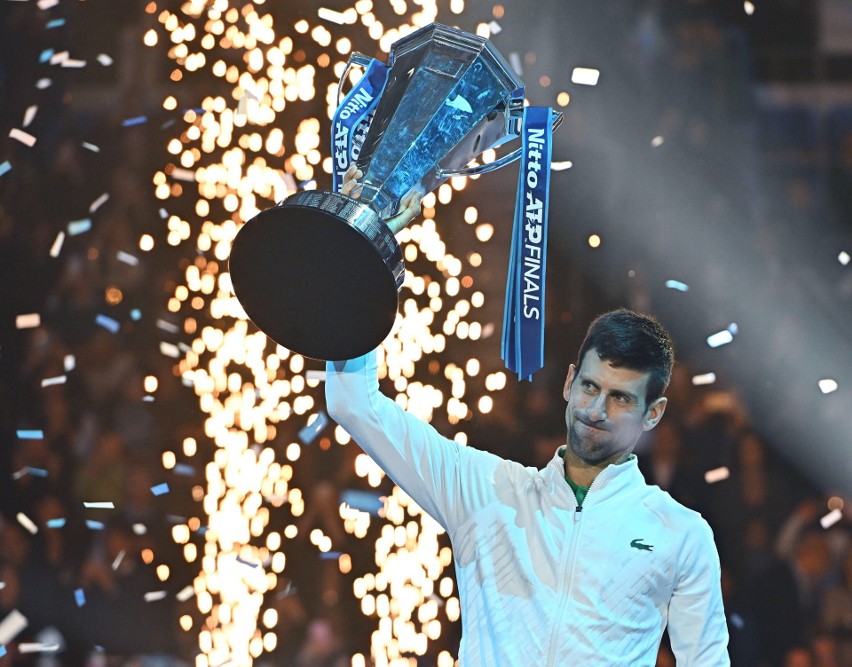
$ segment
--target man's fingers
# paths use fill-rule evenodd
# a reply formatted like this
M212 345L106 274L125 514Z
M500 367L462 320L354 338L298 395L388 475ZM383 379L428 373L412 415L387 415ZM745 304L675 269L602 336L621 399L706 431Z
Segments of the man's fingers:
M359 186L357 179L363 177L363 172L355 167L354 163L344 174L344 181L340 190L341 194L355 198L359 197L361 190L360 186L355 192L356 186Z
M416 190L413 190L404 196L400 203L400 210L397 215L387 220L386 223L394 234L396 234L408 225L421 211L421 205L422 193Z

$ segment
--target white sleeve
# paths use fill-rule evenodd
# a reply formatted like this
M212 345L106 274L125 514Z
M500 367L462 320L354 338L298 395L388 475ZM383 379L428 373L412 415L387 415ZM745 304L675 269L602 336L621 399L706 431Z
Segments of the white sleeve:
M729 639L721 589L721 573L718 555L710 526L702 519L698 528L691 529L683 548L677 581L669 604L668 629L672 648L678 667L714 667L731 665L727 649Z
M330 417L340 424L386 473L398 485L445 529L451 532L477 510L490 502L495 496L493 480L495 471L504 461L495 455L461 445L440 435L433 427L414 416L380 392L377 378L376 353L372 352L353 360L327 363L326 392L327 409Z

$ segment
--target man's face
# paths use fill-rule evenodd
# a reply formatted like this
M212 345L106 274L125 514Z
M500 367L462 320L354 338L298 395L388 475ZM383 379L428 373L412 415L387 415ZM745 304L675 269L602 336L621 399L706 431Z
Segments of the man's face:
M566 414L566 424L568 428L568 444L572 453L584 463L594 466L620 461L631 452L642 432L653 428L662 416L666 402L666 398L659 398L650 405L646 405L645 397L650 373L615 367L607 361L602 360L593 348L585 354L578 372L571 364L564 388L564 396L567 401Z

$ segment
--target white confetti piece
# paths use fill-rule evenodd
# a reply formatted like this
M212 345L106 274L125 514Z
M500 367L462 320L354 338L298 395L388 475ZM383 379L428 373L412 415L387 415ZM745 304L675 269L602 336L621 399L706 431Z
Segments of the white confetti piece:
M74 59L68 58L61 63L61 67L68 68L82 68L87 65L87 61L78 59Z
M124 558L126 554L126 550L121 550L117 555L113 561L111 565L112 570L115 571L117 570Z
M55 652L60 649L60 645L56 643L51 644L34 642L27 642L18 644L18 651L22 654L49 652Z
M845 251L841 251L838 256L838 260L841 264L845 266L849 264L851 257L849 253Z
M92 144L88 142L82 142L82 146L88 150L92 152L98 153L100 152L100 148L96 145Z
M707 343L710 347L715 348L733 342L733 334L727 329L725 329L712 335L707 338Z
M665 138L661 135L657 135L652 139L651 144L652 147L656 148L660 146L665 142Z
M41 379L41 388L57 385L66 383L67 379L67 375L61 375L48 378Z
M156 322L156 327L167 332L176 334L180 332L180 328L176 325L163 319L158 319Z
M28 619L18 610L13 608L0 623L0 645L4 645L10 642L21 632L28 626Z
M115 509L114 502L110 501L95 501L93 502L84 502L84 507L90 509Z
M103 194L93 201L89 208L89 212L92 213L96 212L109 198L111 196L107 193L103 193Z
M25 329L38 327L41 323L40 318L40 314L36 313L32 313L28 314L24 314L16 316L16 329Z
M680 281L674 280L666 280L665 286L670 289L673 289L678 291L687 292L689 289L688 285Z
M496 35L501 32L502 28L496 20L492 20L488 25L489 30L492 35Z
M67 229L69 235L72 236L78 235L86 232L90 230L92 226L92 221L88 218L68 222Z
M70 56L70 53L67 51L62 51L53 54L50 58L49 62L52 65L60 64L67 60Z
M132 530L136 536L142 536L147 534L147 527L144 523L136 523L132 524Z
M174 344L162 341L160 343L160 352L165 356L173 358L178 358L181 356L179 348Z
M825 515L820 519L820 523L823 529L827 529L833 525L840 521L843 515L841 510L839 508L835 508Z
M60 0L38 0L37 5L39 9L44 10L49 9L58 5Z
M7 160L3 161L5 162L0 163L0 176L4 175L6 173L12 169L12 167L11 163Z
M517 52L511 52L509 55L509 60L510 64L515 72L519 75L523 75L523 68L521 58Z
M326 370L313 370L309 369L306 373L306 380L317 380L321 382L326 381Z
M595 86L598 82L600 73L598 69L591 68L575 67L573 70L571 79L573 83L581 85Z
M192 598L196 594L192 585L187 585L176 594L176 599L181 602L185 602Z
M147 602L158 601L166 598L168 592L160 590L162 591L156 591L146 592L144 595L144 600Z
M22 643L18 645L18 650L20 654L36 653L55 652L60 649L60 645L57 643L52 644L31 642L33 643Z
M712 484L730 478L730 472L728 468L724 466L718 468L706 471L704 476L706 484Z
M37 534L38 530L37 526L35 524L27 515L22 512L18 512L16 516L17 520L21 526L25 528L29 532L34 535Z
M749 0L745 0L743 6L744 6L744 10L747 15L753 15L753 14L755 10L755 5L751 2Z
M104 53L99 53L96 58L99 63L103 66L109 66L113 64L113 59L109 55Z
M49 78L40 78L36 84L36 88L40 90L44 90L52 85L52 80Z
M116 258L120 261L131 266L137 266L139 263L139 259L136 257L126 252L122 251L118 251L116 254Z
M176 167L171 171L170 175L173 179L188 182L195 182L196 178L196 175L194 171L187 169Z
M692 377L692 385L697 386L707 385L715 383L716 379L715 373L711 372L708 373L696 375Z
M346 22L343 13L328 8L322 7L317 10L318 18L334 23L338 25L342 25Z
M63 363L63 367L66 373L71 371L75 369L76 363L76 359L74 355L69 355L64 356Z
M61 251L65 238L65 231L59 231L52 245L49 253L51 257L58 257Z
M833 392L837 390L839 386L836 380L829 378L819 380L818 384L820 391L824 394L828 394Z
M573 161L557 161L551 163L551 171L561 171L569 169L573 167Z
M9 132L9 137L18 141L26 146L31 147L36 143L36 137L18 128L12 128Z
M22 124L23 127L28 127L31 123L35 117L38 108L37 105L31 105L26 110Z

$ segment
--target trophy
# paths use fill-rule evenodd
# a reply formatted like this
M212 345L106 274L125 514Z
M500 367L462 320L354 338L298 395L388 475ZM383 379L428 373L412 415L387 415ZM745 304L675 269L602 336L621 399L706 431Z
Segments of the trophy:
M396 213L401 199L413 189L428 193L452 176L488 173L518 159L520 148L489 164L466 166L486 150L520 135L524 113L524 84L487 39L439 24L431 24L393 43L388 66L380 62L382 79L369 92L353 90L338 108L332 132L333 147L339 134L354 137L368 127L362 143L335 153L336 184L350 159L363 173L357 200L334 191L313 190L298 192L248 221L234 238L229 263L234 292L249 318L276 343L308 357L324 360L345 360L371 351L389 334L395 320L405 267L400 247L385 220ZM372 59L353 53L340 81L341 87L352 65L366 66ZM342 125L357 110L363 113L357 125ZM553 128L561 122L561 114L554 114ZM374 78L369 68L362 79Z

